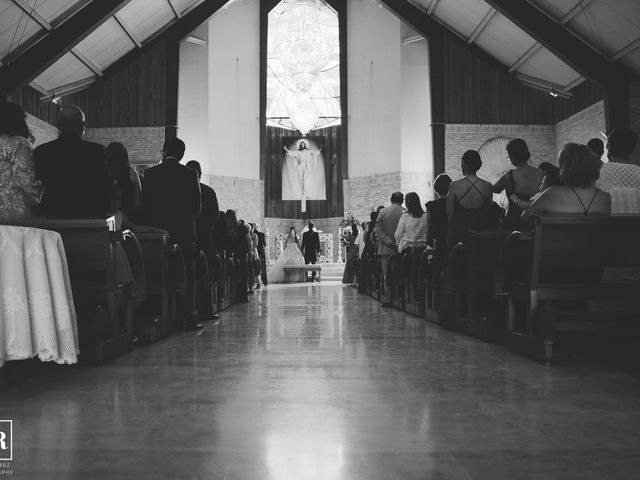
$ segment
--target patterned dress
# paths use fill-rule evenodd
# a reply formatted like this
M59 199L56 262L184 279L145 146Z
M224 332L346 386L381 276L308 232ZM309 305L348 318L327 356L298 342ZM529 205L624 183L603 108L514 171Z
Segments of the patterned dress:
M40 182L36 180L32 146L28 140L20 136L14 136L0 135L0 220L14 220L27 218L31 216L31 206L39 203L42 196L42 187Z
M640 167L634 164L610 162L602 167L599 180L597 186L611 195L611 214L640 214Z

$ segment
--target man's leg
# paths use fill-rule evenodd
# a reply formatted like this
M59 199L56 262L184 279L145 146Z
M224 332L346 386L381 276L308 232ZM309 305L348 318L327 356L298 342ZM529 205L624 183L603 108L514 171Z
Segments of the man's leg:
M266 286L268 284L266 264L266 259L265 255L260 257L261 267L261 272L262 284Z
M388 287L387 283L388 275L388 267L390 255L381 255L379 256L382 268L383 274L383 278L381 284L381 302L384 304L388 303L390 300L388 297Z
M197 329L201 327L198 321L198 314L195 302L195 249L193 243L186 242L179 243L182 251L185 264L186 278L186 294L185 303L183 325L185 329Z

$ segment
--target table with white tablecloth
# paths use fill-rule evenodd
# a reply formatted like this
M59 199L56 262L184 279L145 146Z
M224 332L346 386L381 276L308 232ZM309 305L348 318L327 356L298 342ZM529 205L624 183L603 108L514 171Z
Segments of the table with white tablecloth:
M61 237L57 232L33 228L0 225L0 367L8 360L19 360L37 357L42 361L52 361L62 364L76 363L79 352L77 322L65 252Z

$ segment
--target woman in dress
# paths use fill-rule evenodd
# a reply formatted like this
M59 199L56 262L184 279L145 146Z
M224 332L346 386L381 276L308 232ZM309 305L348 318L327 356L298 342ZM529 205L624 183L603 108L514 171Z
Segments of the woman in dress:
M492 198L492 185L487 181L479 178L476 174L482 165L482 161L478 152L474 150L468 150L462 155L461 167L464 177L451 183L447 197L448 232L446 238L446 258L450 254L453 248L458 242L463 241L470 229L487 229L490 225Z
M607 156L609 160L601 169L598 187L610 193L612 201L611 210L612 214L640 214L640 166L633 164L629 158L635 148L638 141L638 135L632 130L625 128L620 128L612 130L607 139Z
M499 178L492 188L494 193L499 193L505 190L509 201L509 205L507 213L503 221L503 227L508 230L518 229L520 216L523 210L511 199L514 197L522 201L528 202L539 190L544 175L543 171L528 164L531 155L524 140L517 138L509 142L506 147L508 157L515 168L510 170Z
M597 188L595 183L599 176L601 162L590 151L586 146L568 142L563 148L559 155L560 175L564 184L547 188L525 211L522 216L522 223L527 222L531 214L557 213L566 214L595 215L609 215L611 211L611 195Z
M406 253L416 250L422 250L426 248L427 244L427 234L428 218L421 206L420 198L416 192L408 192L405 197L405 203L407 210L400 218L397 228L395 232L395 237L399 254Z
M31 141L31 136L25 120L26 116L21 106L11 102L0 102L0 220L17 220L31 217L31 207L39 203L43 192L41 184L36 178Z
M269 282L272 283L284 283L286 278L284 270L285 265L305 265L304 258L300 251L299 243L295 228L291 226L282 252L275 263L269 268L268 274Z
M142 195L141 185L138 173L132 168L126 147L122 143L116 142L112 142L106 147L105 154L107 161L115 186L114 207L117 230L122 226L128 228L139 221Z

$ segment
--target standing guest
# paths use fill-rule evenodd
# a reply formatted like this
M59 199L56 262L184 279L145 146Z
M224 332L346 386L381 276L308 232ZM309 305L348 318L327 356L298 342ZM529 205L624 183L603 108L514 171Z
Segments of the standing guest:
M137 172L131 166L127 150L122 143L116 142L112 142L106 147L105 154L108 166L110 170L114 183L115 192L113 195L114 204L112 210L122 215L131 222L138 223L140 219L141 208L142 204L142 192L140 180Z
M214 230L214 244L220 258L223 262L227 253L231 253L229 231L225 212L219 211L218 213L216 226Z
M474 150L468 150L463 155L461 161L461 167L464 177L451 183L447 197L447 215L449 227L446 238L447 244L445 254L447 258L456 244L464 239L470 229L481 229L487 227L492 199L492 187L490 183L477 177L477 172L483 164L478 152Z
M251 280L252 284L256 288L260 288L260 281L259 268L256 267L259 265L258 243L259 242L255 223L249 222L250 234L252 246L251 253L251 259L253 270L253 276Z
M362 257L366 245L365 238L368 234L367 230L368 228L368 222L364 220L361 224L361 229L359 230L357 238L355 239L354 243L358 248L358 258Z
M604 153L604 144L602 140L598 138L592 138L587 142L587 146L592 153L600 160L601 160Z
M599 176L601 163L586 146L568 142L563 148L559 155L560 175L564 185L548 187L523 213L523 222L528 221L530 214L555 213L590 215L607 215L611 214L612 196L596 187L595 183Z
M378 250L378 241L374 231L375 226L378 214L377 210L370 213L370 222L367 222L367 225L365 239L365 249L362 255L375 255Z
M548 188L551 186L562 185L562 181L560 177L560 169L554 165L548 162L543 162L537 167L544 172L544 176L540 186L539 192L532 197L529 201L520 200L516 195L512 195L511 200L517 205L524 210L544 192Z
M195 219L200 212L201 206L200 190L197 173L193 170L179 163L184 154L185 146L184 142L177 137L165 140L162 151L162 163L146 170L145 175L145 183L143 191L143 219L146 224L167 230L172 241L180 246L184 257L187 279L186 316L183 327L188 330L201 329L195 305L195 293L194 289L195 277Z
M444 251L448 226L447 213L447 196L452 180L448 174L441 174L436 177L433 185L434 191L436 195L436 199L428 202L425 205L428 216L427 242L433 249L439 246Z
M215 229L218 221L219 209L217 196L214 190L209 186L201 182L202 170L199 162L192 160L186 163L186 167L193 169L197 173L201 194L201 207L200 214L195 218L196 236L196 247L204 252L211 266L213 258L215 252L214 237Z
M424 249L427 245L427 236L428 218L421 206L420 198L416 192L408 192L405 198L405 204L407 211L401 217L394 235L398 246L398 253L405 253L410 252L416 249Z
M391 256L397 253L397 248L394 235L400 219L403 214L402 204L404 200L404 196L401 192L397 191L391 195L391 205L380 210L376 219L374 231L379 242L378 251L383 272L383 277L382 288L385 292L381 295L384 307L393 305L389 295L388 282L388 270L389 260Z
M261 279L264 286L268 285L268 281L266 267L266 238L264 233L260 231L257 224L254 229L258 239L257 250L260 263Z
M31 207L35 205L40 201L42 194L42 186L36 178L33 151L30 140L31 136L26 121L26 116L21 106L11 102L0 102L0 220L13 220L29 218L31 214Z
M308 231L303 234L301 245L301 249L304 256L305 264L316 264L317 262L320 251L320 244L319 235L314 228L314 223L310 221L308 224ZM316 272L312 271L312 281L316 282Z
M640 167L631 162L630 157L638 142L638 136L636 132L627 128L620 128L612 130L607 140L607 156L609 160L601 169L598 187L611 194L611 214L640 214Z
M239 281L240 289L237 294L239 302L246 303L248 302L248 293L253 293L252 286L249 281L249 268L250 256L252 248L252 243L249 226L241 218L236 224L236 239L234 245L234 252L235 256L240 262L240 279Z
M214 266L216 251L214 240L214 230L217 223L219 209L217 197L215 191L207 185L201 182L202 171L200 163L194 160L186 162L185 166L195 171L198 177L201 194L201 211L195 219L196 239L196 249L202 251L205 255L210 276L210 278L214 276ZM214 313L215 307L212 301L208 308L210 311L206 314L210 319L219 320L219 315ZM209 294L207 297L213 299Z
M350 231L346 248L345 268L343 272L343 276L342 283L347 284L353 283L355 272L355 261L357 260L359 252L359 248L356 242L359 235L359 230L355 222L349 227Z
M112 179L105 158L105 146L82 140L86 121L83 111L75 105L65 105L58 111L58 126L60 133L58 139L44 144L35 149L36 176L44 184L44 192L39 211L40 216L55 218L106 218L111 209Z
M503 222L503 226L507 229L517 229L522 209L511 199L514 195L520 200L525 201L529 201L538 191L544 175L542 171L528 164L531 155L528 149L526 142L519 137L507 143L506 149L508 157L515 168L510 170L499 178L492 188L494 193L499 193L505 190L509 201L509 207Z

